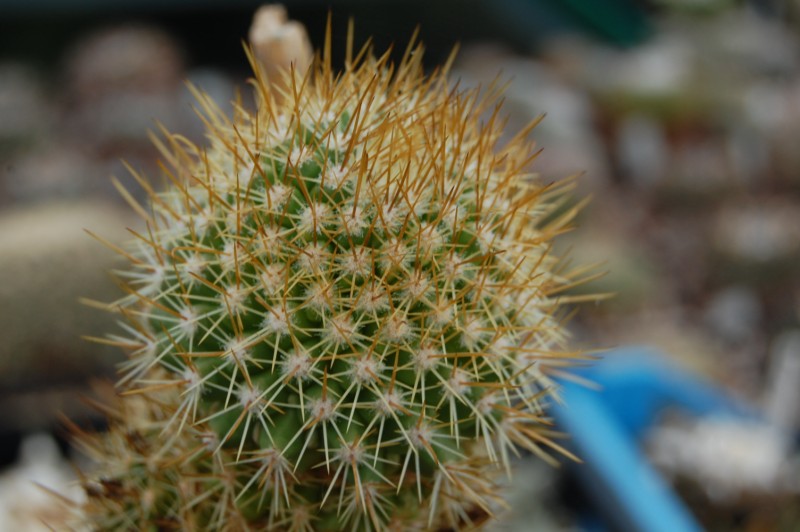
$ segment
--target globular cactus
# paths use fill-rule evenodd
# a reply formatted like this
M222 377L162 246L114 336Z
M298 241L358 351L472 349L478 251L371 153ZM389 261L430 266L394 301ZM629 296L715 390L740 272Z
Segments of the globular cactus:
M123 274L128 294L111 306L124 316L124 333L111 339L131 351L121 380L125 397L112 414L111 431L101 438L83 438L85 447L104 466L85 482L89 498L83 512L101 529L296 530L458 529L481 525L502 503L495 483L521 449L544 455L548 447L558 449L545 410L554 387L547 375L576 355L565 350L557 294L575 280L550 253L552 240L570 221L571 213L559 208L568 185L540 184L527 170L536 153L524 132L502 143L496 91L460 91L447 83L447 67L427 77L421 70L421 48L411 46L397 67L366 49L346 59L343 73L334 73L327 50L307 74L286 71L279 98L261 75L256 75L257 112L238 109L231 120L199 92L211 144L202 149L173 134L160 141L168 187L159 193L143 179L151 204L136 207L147 223L130 249L119 249L132 263Z

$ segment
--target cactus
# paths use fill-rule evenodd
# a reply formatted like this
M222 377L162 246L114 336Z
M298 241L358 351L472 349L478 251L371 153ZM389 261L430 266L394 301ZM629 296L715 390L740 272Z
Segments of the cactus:
M421 67L421 47L410 45L399 65L366 49L347 57L343 73L334 73L328 50L305 75L289 70L278 96L255 67L256 112L239 107L231 119L201 92L196 94L205 117L210 145L203 149L167 132L158 143L165 158L166 189L159 193L143 178L136 176L151 197L149 206L133 205L147 223L130 248L118 249L132 264L121 275L128 295L108 306L122 314L124 332L109 339L130 351L120 383L123 393L106 436L82 436L83 448L103 466L86 479L85 519L102 529L295 530L408 530L479 527L503 505L496 482L521 450L543 455L560 450L545 410L555 388L548 375L577 355L566 351L558 294L576 280L550 252L553 237L565 230L574 212L561 209L569 183L541 184L526 170L536 153L526 136L533 125L502 145L497 89L460 91L447 84L447 66L426 77Z

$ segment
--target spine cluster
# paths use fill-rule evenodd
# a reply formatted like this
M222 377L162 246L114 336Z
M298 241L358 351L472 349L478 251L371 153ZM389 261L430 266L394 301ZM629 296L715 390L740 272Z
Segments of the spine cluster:
M258 111L239 109L230 120L204 95L197 94L207 122L210 145L201 149L170 133L160 142L168 185L162 193L140 178L151 199L148 206L133 204L147 222L130 248L120 250L132 263L121 275L129 294L111 306L124 317L123 333L111 339L131 352L121 381L126 395L109 436L86 441L87 448L107 465L104 473L88 482L88 516L104 528L335 530L409 530L476 525L492 513L499 501L494 480L521 448L542 454L545 447L554 447L543 408L552 389L546 368L566 362L556 294L571 282L550 254L551 239L567 225L570 215L553 216L565 187L540 185L526 172L535 153L523 133L500 145L502 126L494 92L460 91L448 85L444 71L425 77L420 66L421 50L415 48L396 68L365 50L335 74L324 58L304 77L290 72L278 95L257 75Z

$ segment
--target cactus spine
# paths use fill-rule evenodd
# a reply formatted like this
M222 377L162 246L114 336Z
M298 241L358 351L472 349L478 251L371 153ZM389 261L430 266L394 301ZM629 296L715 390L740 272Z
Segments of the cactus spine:
M142 178L151 200L147 207L135 205L148 226L123 253L132 263L122 276L129 293L111 306L124 317L124 333L111 339L131 352L121 382L125 391L108 436L82 438L86 449L105 465L87 484L86 517L100 528L232 530L411 530L478 526L499 506L495 480L521 448L541 454L553 444L544 409L552 387L545 368L567 361L555 294L571 281L550 254L551 239L569 223L569 216L551 216L567 186L538 184L526 170L535 153L523 132L501 147L497 92L458 91L447 84L446 68L427 77L422 72L420 47L411 47L397 67L366 49L347 60L344 72L333 73L328 52L305 76L289 71L279 94L256 75L257 112L238 109L230 120L204 94L197 93L207 123L210 145L203 149L167 132L159 145L165 158L166 191L157 192Z

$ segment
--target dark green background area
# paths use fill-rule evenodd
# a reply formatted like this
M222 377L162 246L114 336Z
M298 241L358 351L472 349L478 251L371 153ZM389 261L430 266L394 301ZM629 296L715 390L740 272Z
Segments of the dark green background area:
M439 64L445 59L455 44L489 39L502 42L519 51L529 52L550 35L566 31L581 31L620 45L631 45L645 37L649 31L647 15L652 8L643 0L406 0L346 0L333 2L321 0L285 0L290 16L306 25L316 48L321 44L329 11L333 16L335 56L342 57L348 17L355 19L357 43L372 37L379 51L394 43L404 44L418 25L427 50L427 64ZM13 58L31 61L44 67L56 64L71 43L94 28L125 22L138 21L160 27L178 38L185 47L190 63L215 64L233 72L248 72L240 44L247 32L254 10L264 2L248 0L0 0L0 59Z

